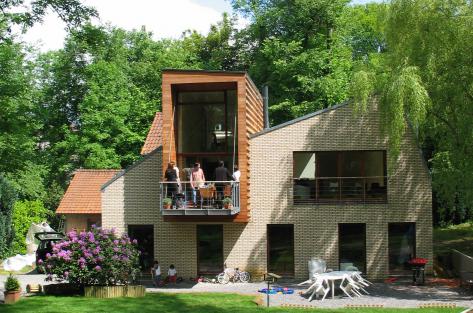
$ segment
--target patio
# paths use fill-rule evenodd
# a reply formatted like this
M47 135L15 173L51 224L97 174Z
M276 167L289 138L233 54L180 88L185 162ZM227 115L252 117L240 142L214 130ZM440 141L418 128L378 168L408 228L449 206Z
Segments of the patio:
M370 294L362 297L351 299L341 296L340 291L335 295L335 299L328 298L324 301L316 300L309 302L307 298L302 297L299 292L305 290L307 286L297 286L298 281L282 281L271 287L289 287L295 289L295 293L291 295L284 295L280 294L270 295L270 306L311 306L319 308L344 308L350 305L355 306L370 306L381 305L385 308L415 308L432 304L439 305L462 307L468 308L473 307L472 294L467 293L455 286L447 283L436 283L432 280L428 279L425 286L412 286L409 280L400 280L390 284L376 282L368 288ZM194 283L187 280L178 284L157 288L147 285L147 292L182 293L193 293L212 292L235 293L255 296L259 295L265 306L266 295L258 293L258 290L266 287L265 282L257 282L245 284L241 283L231 283L224 285L208 283ZM28 274L17 276L22 284L22 289L26 290L26 284L45 284L45 275ZM0 275L0 301L3 301L3 283L8 275Z

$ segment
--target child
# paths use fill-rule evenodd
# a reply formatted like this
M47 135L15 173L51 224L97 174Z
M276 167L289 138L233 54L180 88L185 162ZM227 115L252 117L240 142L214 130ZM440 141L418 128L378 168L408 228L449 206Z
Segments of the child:
M177 273L175 268L173 264L171 264L168 270L168 279L169 283L176 283Z
M151 274L153 278L153 282L154 286L159 287L161 284L161 273L160 266L158 261L154 261L154 264L151 270Z

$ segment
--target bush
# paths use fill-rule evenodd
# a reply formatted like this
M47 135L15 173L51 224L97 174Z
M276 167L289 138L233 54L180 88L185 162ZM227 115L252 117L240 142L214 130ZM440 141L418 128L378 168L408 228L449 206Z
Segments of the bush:
M8 278L6 279L4 287L5 291L16 291L20 290L20 284L17 278L15 277L10 274Z
M68 281L69 283L81 285L113 285L128 284L134 280L139 271L138 263L139 253L136 240L131 241L127 235L117 236L113 230L104 229L93 227L91 231L77 233L76 231L72 231L67 234L67 239L54 244L52 249L53 253L46 255L46 260L39 261L43 269L48 275L47 280Z
M51 211L44 207L43 203L38 200L33 201L18 201L14 204L13 213L13 222L12 222L15 234L13 241L12 248L12 254L26 254L26 247L25 238L28 231L32 223L39 223L44 221L52 215L52 211Z

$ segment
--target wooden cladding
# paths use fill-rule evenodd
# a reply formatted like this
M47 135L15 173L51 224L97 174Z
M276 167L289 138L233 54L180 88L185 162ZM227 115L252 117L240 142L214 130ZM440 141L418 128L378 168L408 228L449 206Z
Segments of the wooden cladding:
M262 96L254 84L245 72L194 71L164 70L162 80L162 101L163 123L163 173L168 162L177 159L176 146L177 127L175 115L177 91L201 91L224 90L236 90L237 98L237 127L238 165L241 173L240 182L240 213L233 218L233 222L248 222L250 216L249 181L250 174L249 169L250 162L249 153L249 139L250 135L263 130L264 124ZM181 221L195 221L191 218L185 217L177 219ZM169 221L175 221L177 218L167 219Z

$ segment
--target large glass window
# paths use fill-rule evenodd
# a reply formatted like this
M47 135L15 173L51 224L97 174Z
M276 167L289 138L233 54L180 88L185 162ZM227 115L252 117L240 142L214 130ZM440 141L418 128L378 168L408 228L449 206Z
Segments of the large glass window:
M409 270L409 266L408 261L411 259L416 257L415 246L415 223L389 223L388 235L389 247L389 267L390 273L397 273Z
M208 181L212 176L218 160L224 160L227 167L231 172L233 163L237 164L237 138L236 134L237 126L237 94L235 89L229 90L207 91L181 91L176 93L176 100L177 142L178 164L180 168L185 168L192 167L194 162L200 162Z
M288 277L294 277L294 225L267 225L267 235L268 245L267 249L268 253L268 271L277 274Z
M344 223L339 225L339 266L340 270L358 270L366 273L366 224L348 223Z
M294 166L293 176L294 180L294 203L333 201L351 201L382 202L386 201L386 159L384 151L332 151L330 152L294 152L293 156Z
M198 266L198 274L216 274L223 271L223 225L197 225L197 238Z

